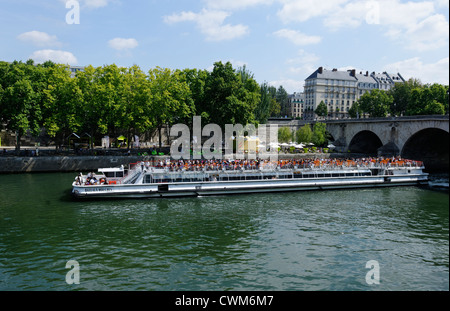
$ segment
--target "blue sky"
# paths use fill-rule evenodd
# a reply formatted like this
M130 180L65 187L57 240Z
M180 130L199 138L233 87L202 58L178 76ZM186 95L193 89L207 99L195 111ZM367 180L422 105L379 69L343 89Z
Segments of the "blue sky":
M319 67L381 72L399 72L406 78L415 77L426 83L449 84L449 0L320 0L111 0L71 0L66 9L66 0L0 0L0 60L8 61L34 59L37 63L50 59L56 62L82 66L88 65L99 66L115 63L120 66L138 65L145 71L157 66L174 69L194 68L211 69L215 61L230 61L236 68L245 64L259 83L266 82L276 86L283 85L289 93L303 91L304 79ZM79 4L79 14L75 13Z

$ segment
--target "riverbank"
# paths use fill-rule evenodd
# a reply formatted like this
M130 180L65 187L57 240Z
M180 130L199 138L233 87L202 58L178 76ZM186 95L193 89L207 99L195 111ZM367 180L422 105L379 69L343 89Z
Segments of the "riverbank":
M154 161L165 160L168 156L163 156L123 155L119 156L115 155L107 155L85 156L42 156L0 157L0 174L23 173L72 172L77 172L96 171L101 167L116 167L122 165L126 165L140 161ZM360 158L369 156L364 154L328 153L285 154L281 153L278 156L279 159L312 159L317 158L321 159L336 158ZM447 172L449 167L441 166L437 163L425 162L425 166L427 171Z
M17 173L31 173L54 172L61 172L96 171L100 167L113 167L133 163L144 160L150 160L150 157L136 156L40 156L38 157L0 157L0 174Z

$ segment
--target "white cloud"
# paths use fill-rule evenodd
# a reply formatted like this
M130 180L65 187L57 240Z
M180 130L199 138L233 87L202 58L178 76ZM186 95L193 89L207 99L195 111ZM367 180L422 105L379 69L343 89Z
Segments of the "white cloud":
M109 1L107 0L84 0L84 3L86 7L93 8L98 8L102 7L107 6Z
M434 50L444 46L448 44L449 36L449 23L443 15L436 14L427 18L416 25L406 30L405 34L407 39L408 48L414 50L423 51L430 50Z
M225 19L230 16L230 13L223 11L203 9L200 13L188 12L184 12L164 17L164 21L169 24L171 24L188 21L190 22L194 22L201 33L203 33L208 41L218 41L229 40L241 37L249 33L249 31L247 26L240 24L236 25L224 24Z
M204 0L205 3L208 8L218 10L231 10L244 9L249 7L253 7L259 5L267 5L271 4L276 0Z
M305 51L300 49L296 57L287 60L286 63L290 66L287 70L291 73L301 77L304 79L312 73L318 68L318 63L320 59L317 55Z
M132 38L115 38L109 41L108 40L108 45L112 48L119 51L124 50L128 50L136 48L138 46L138 42L136 39Z
M43 50L39 50L34 52L29 58L34 60L34 61L38 63L42 63L49 60L59 64L63 64L76 65L78 61L77 60L75 56L70 52L60 50L56 50L47 49Z
M435 4L436 3L438 7L449 8L449 0L435 0Z
M303 22L315 17L327 15L339 9L341 5L346 3L349 0L323 0L319 1L313 0L304 0L300 1L296 0L279 0L282 4L282 8L277 13L279 17L282 21L286 23L293 22Z
M337 30L344 27L357 27L361 25L364 21L368 21L372 16L379 16L379 11L373 12L378 9L379 9L378 2L370 1L360 1L356 2L352 2L348 3L344 6L340 7L336 7L329 15L324 18L324 25L332 30Z
M34 30L33 31L27 32L20 34L17 38L22 41L27 42L39 47L61 46L61 44L58 40L56 36L47 34L47 33Z
M303 80L285 79L281 79L283 80L277 80L268 82L268 84L277 88L282 85L285 90L286 90L288 94L292 94L295 92L300 92L303 90L304 82Z
M309 36L298 31L293 30L289 29L282 29L273 33L279 37L288 39L290 41L296 45L300 45L301 46L315 44L319 43L321 41L321 37L317 36Z
M382 0L327 0L323 1L307 0L302 1L288 0L279 0L283 5L282 9L278 12L278 16L286 23L293 22L303 22L315 17L322 19L324 25L331 31L336 31L346 27L355 28L365 24L375 25L390 39L397 42L405 48L420 51L435 50L448 44L449 32L449 22L444 15L436 13L436 8L448 7L448 0L422 1Z
M403 3L399 0L379 0L380 6L380 22L382 25L386 25L394 27L399 27L403 29L407 29L417 24L417 23L435 13L435 9L434 5L431 1L408 2Z
M420 79L424 83L438 83L446 85L450 84L449 83L449 57L444 58L434 63L424 63L419 57L416 57L405 60L386 65L382 70L385 71L395 73L399 72L407 81L410 78L415 78Z

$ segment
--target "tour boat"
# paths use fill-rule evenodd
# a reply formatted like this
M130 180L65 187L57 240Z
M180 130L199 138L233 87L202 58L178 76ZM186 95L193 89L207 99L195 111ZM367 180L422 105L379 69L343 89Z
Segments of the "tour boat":
M226 194L234 194L301 191L306 190L347 189L396 186L423 185L428 184L428 174L424 172L424 165L420 162L403 160L394 162L372 161L361 163L357 161L312 162L307 165L300 165L287 162L282 165L278 163L266 163L255 165L230 165L174 166L163 164L150 166L148 162L140 162L132 164L127 167L105 168L100 168L97 173L79 174L75 179L72 186L72 194L79 199L104 198L154 198L221 195Z

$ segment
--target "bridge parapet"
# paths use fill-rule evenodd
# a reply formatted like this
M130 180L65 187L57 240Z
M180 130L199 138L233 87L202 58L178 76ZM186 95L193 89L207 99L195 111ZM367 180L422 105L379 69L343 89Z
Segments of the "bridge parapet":
M336 151L341 152L359 152L363 153L369 151L383 155L403 155L406 149L409 153L411 149L418 148L420 146L414 146L419 140L421 144L448 145L449 121L449 115L430 115L426 116L410 116L379 118L355 119L323 120L308 121L304 120L282 120L270 121L269 124L276 124L280 127L287 126L295 130L307 124L313 124L317 122L326 123L328 131L334 139L333 143L336 147ZM448 159L448 149L438 149L441 147L437 147L436 152L430 149L423 151L429 158L431 153ZM441 138L435 138L436 135L441 136Z

